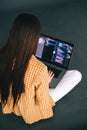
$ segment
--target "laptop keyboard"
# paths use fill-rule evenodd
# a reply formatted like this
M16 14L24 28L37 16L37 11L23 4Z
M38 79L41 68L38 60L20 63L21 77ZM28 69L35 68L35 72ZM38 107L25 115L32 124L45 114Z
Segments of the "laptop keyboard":
M54 77L57 78L60 74L62 71L61 69L58 69L51 66L46 66L49 68L47 69L53 71L54 75L55 73Z

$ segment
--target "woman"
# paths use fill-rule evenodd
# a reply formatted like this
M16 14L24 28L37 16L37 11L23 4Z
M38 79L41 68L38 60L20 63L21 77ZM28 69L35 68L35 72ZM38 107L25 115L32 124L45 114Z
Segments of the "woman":
M58 85L53 91L51 88L49 93L49 84L54 76L53 72L49 71L48 73L47 67L37 59L34 55L40 34L41 26L40 28L40 23L37 17L33 15L29 14L21 14L16 17L16 18L13 24L10 32L8 38L6 45L0 50L0 95L2 106L2 110L4 114L12 113L12 112L18 116L22 116L25 122L31 124L42 119L44 119L49 118L53 116L53 112L52 108L55 104L55 102L59 100L61 98L75 86L79 83L81 79L81 75L80 72L76 71L71 71L67 72L68 74L65 74L65 76L60 83L65 84L66 88L64 89L67 89L67 85L68 81L67 75L69 74L73 76L70 77L75 77L75 75L78 75L78 79L72 85L69 83L70 88L62 94L62 92L59 88ZM63 82L66 77L66 84ZM75 80L73 79L72 83ZM60 97L58 96L61 95Z

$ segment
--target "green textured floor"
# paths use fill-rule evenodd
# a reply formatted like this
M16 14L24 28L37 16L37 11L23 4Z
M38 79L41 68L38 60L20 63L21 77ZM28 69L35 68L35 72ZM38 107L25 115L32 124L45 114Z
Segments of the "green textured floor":
M70 42L75 44L75 48L72 56L70 64L69 69L77 69L82 72L83 77L81 83L76 86L69 94L64 97L58 102L54 108L54 117L49 119L40 121L31 125L29 125L25 124L21 117L16 117L16 116L12 114L8 115L3 115L1 109L1 104L0 107L0 130L87 130L87 0L76 0L69 1L67 0L67 2L63 2L57 3L59 2L55 2L52 4L45 5L38 7L33 7L30 9L28 8L19 10L9 11L0 11L0 43L2 44L5 42L7 35L8 32L12 22L16 15L23 12L27 12L35 14L38 16L41 22L42 28L42 33Z

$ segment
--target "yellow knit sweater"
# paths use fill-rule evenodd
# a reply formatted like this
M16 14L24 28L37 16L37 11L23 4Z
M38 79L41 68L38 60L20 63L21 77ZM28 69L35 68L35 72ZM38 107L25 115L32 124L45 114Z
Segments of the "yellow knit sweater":
M7 104L4 106L2 103L2 110L4 114L12 113L12 112L17 115L22 117L26 123L31 124L42 119L44 119L49 118L53 116L53 112L52 108L55 104L51 97L50 97L49 93L48 78L48 74L47 67L41 62L33 55L32 56L28 64L28 66L25 75L24 80L25 88L25 92L21 94L21 96L17 104L13 109L13 101L12 94L11 90L10 93ZM12 87L12 84L11 85Z

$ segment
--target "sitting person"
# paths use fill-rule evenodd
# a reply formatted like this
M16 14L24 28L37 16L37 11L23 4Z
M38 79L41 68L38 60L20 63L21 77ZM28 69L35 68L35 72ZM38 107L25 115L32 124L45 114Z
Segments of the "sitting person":
M29 14L21 14L16 17L16 18L9 33L9 35L6 44L0 50L0 99L2 106L2 111L4 114L8 114L13 113L18 116L22 117L26 123L31 124L40 120L49 118L53 116L53 111L52 107L56 105L54 104L69 92L81 81L81 77L82 77L80 72L76 70L72 70L68 71L67 72L62 79L55 89L49 89L49 84L54 76L53 72L51 71L48 72L47 67L46 65L45 65L34 56L35 51L37 46L41 31L41 26L39 21L37 17L33 15Z

